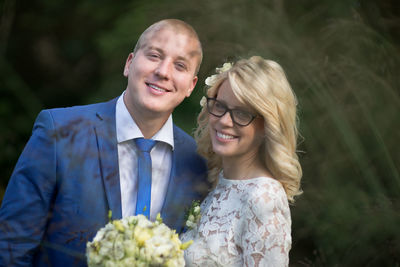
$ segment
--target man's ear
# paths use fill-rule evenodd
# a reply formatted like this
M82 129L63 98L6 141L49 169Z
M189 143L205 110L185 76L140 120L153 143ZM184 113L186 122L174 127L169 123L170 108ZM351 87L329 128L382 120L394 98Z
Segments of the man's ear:
M187 92L186 97L189 97L193 91L197 83L198 79L198 78L199 77L195 76L192 81L191 85Z
M126 77L128 77L129 73L129 68L132 62L134 56L133 52L129 54L127 59L126 62L123 72L123 75Z

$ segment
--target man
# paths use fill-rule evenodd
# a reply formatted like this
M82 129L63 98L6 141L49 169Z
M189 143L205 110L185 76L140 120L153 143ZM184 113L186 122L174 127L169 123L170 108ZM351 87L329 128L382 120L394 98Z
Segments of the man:
M108 222L108 214L111 209L113 219L139 214L148 209L151 220L160 212L167 225L180 231L184 223L184 207L190 205L193 200L201 199L205 193L206 167L204 161L196 153L193 139L173 124L171 114L175 107L191 94L197 82L197 74L202 58L201 45L195 30L183 21L170 19L155 23L141 35L133 52L128 56L123 73L128 79L127 89L120 97L105 103L61 109L45 110L40 113L35 123L32 135L18 161L7 188L0 212L0 266L85 266L85 250L87 241L92 240L96 232ZM151 171L151 203L142 210L136 207L140 200L138 159L141 155L135 139L156 139L156 144L150 153L152 160Z

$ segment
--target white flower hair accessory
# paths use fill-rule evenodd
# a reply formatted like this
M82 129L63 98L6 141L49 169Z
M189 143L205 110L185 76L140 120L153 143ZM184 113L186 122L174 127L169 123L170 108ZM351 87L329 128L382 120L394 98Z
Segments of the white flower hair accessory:
M203 107L204 107L205 103L206 105L207 100L205 96L203 96L200 101L200 106Z
M208 86L213 86L215 83L219 74L220 74L227 71L232 68L233 64L229 62L225 62L221 68L216 68L216 74L212 75L211 76L206 78L205 83Z

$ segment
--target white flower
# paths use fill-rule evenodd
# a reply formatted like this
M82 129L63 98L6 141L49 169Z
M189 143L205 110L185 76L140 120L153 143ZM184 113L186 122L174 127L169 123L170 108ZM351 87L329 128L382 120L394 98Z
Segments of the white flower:
M103 239L104 236L106 232L106 230L107 229L103 228L99 230L96 235L93 241L94 242L98 242L102 239Z
M145 267L152 266L184 266L183 250L189 246L190 242L182 244L174 230L172 230L163 223L161 219L152 222L142 215L133 216L119 220L115 220L109 223L98 231L93 241L87 243L87 262L89 267L96 266L117 266L121 267L130 266L141 266Z
M194 213L197 214L201 213L200 212L200 206L196 206L194 209Z
M187 220L185 224L189 229L194 229L200 219L201 216L200 203L199 201L193 201L190 208L189 209L186 216Z
M214 75L213 75L209 77L206 78L205 83L208 86L213 86L215 83L218 77L218 75L216 74Z
M231 68L232 68L233 64L229 62L226 63L225 62L221 68L216 68L216 73L218 73L210 76L205 79L205 84L208 86L213 86L216 82L218 79L219 74L220 74L227 71Z
M200 101L200 106L202 107L206 104L207 100L205 96L203 96Z
M191 221L187 220L189 221L186 221L186 226L190 229L192 229L197 225Z
M113 245L113 251L115 259L120 260L124 258L125 254L124 246L123 237L122 235L119 235L117 239L115 241Z
M188 220L190 221L194 221L195 219L194 215L190 214L192 215L189 215Z
M227 62L226 63L225 62L221 68L216 68L216 72L220 74L220 73L228 71L233 65L231 64L233 63Z

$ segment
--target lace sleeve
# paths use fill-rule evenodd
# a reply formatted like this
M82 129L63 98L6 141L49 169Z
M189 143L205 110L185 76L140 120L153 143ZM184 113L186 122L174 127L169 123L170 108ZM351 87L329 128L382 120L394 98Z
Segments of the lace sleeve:
M258 186L258 190L250 195L246 209L244 218L244 233L241 240L243 253L244 266L288 266L289 259L288 254L291 247L291 225L290 212L285 192L279 182L268 178L268 182Z

